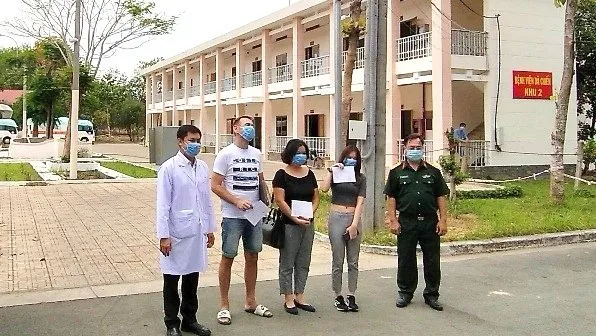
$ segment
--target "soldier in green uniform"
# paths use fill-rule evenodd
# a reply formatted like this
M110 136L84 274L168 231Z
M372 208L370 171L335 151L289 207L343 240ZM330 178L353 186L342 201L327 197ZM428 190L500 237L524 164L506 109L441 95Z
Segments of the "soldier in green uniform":
M435 310L442 311L444 307L438 302L441 273L440 268L440 237L447 232L446 220L447 212L447 197L449 190L439 169L434 167L423 160L423 141L420 134L412 134L405 139L406 155L406 161L391 170L389 174L384 193L388 196L387 209L391 231L398 236L397 241L398 262L397 283L399 290L396 306L400 308L406 307L411 301L417 286L418 279L416 250L416 246L419 242L423 253L424 275L426 285L423 294L426 304ZM400 216L395 216L397 210Z

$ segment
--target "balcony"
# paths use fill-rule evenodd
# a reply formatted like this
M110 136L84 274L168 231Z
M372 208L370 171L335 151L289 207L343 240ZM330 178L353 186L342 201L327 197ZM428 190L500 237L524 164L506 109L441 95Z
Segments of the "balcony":
M486 56L487 44L487 33L485 32L452 29L451 37L452 41L451 52L452 55L467 56ZM432 56L432 32L428 32L398 39L398 61L404 61L428 57Z
M170 91L166 92L165 96L165 100L168 101L172 101L173 99L173 91Z
M365 53L365 49L366 48L362 47L357 49L355 66L355 70L356 69L364 68L365 60L365 56L364 58ZM345 61L347 57L347 51L343 51L343 59L342 63L345 67Z
M307 78L319 76L329 74L330 70L330 66L329 55L318 57L302 61L301 64L302 71L301 78Z
M318 156L329 158L331 154L329 149L330 147L330 138L324 137L300 137L307 145L311 151L315 151ZM289 136L271 136L270 139L270 145L269 152L276 153L282 153L284 149L287 144L293 137Z
M292 64L285 64L287 65L283 65L275 67L269 69L269 83L279 83L283 82L290 81L293 79L292 72Z
M236 77L231 77L229 78L224 78L221 83L222 85L221 92L225 92L235 90L236 88Z
M213 82L209 82L204 84L204 88L203 90L205 95L213 94L216 93L216 84L217 84L214 80Z
M154 99L155 103L162 103L163 99L162 98L162 93L158 92L155 96Z
M191 86L189 89L189 96L191 97L195 97L200 95L200 87L198 86Z
M176 99L184 99L184 95L185 91L184 89L178 89L176 92Z
M242 75L242 88L256 87L262 85L262 71L258 71L256 72L248 73Z

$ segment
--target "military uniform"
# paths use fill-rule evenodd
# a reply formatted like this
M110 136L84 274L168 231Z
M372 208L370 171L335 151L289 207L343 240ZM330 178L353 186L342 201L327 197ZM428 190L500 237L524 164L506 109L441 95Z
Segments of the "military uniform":
M417 286L418 277L417 273L416 244L420 244L423 253L424 273L426 287L423 294L426 299L438 299L441 274L440 269L440 238L436 230L438 219L438 197L449 195L449 190L440 171L422 160L416 172L406 161L390 171L385 189L385 195L396 200L396 208L399 213L398 221L401 227L401 232L398 237L398 266L397 281L400 295L410 301Z

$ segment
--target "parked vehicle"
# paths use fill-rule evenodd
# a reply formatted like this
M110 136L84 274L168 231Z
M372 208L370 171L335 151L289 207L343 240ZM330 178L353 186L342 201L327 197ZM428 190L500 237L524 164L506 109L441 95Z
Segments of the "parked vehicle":
M2 144L7 144L7 145L11 143L12 139L16 138L18 133L18 127L15 121L11 119L0 119L0 137Z
M81 142L95 142L95 133L94 126L91 121L83 119L79 119L78 124L78 137ZM57 139L61 139L65 138L69 121L69 118L65 117L59 117L54 126L53 136ZM44 137L46 132L46 128L45 124L41 124L38 128L38 137ZM27 123L29 129L29 133L32 134L33 124L30 118Z

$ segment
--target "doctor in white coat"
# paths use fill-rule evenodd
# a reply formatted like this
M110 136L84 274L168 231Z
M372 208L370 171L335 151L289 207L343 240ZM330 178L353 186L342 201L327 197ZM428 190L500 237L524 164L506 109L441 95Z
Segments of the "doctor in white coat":
M198 300L197 293L199 273L207 269L207 248L213 246L216 227L214 211L210 191L209 169L205 162L196 158L200 150L201 132L196 126L184 125L177 130L177 137L180 151L162 165L158 173L157 186L157 215L156 224L157 237L160 241L160 266L164 279L163 292L166 336L180 336L182 331L204 336L209 336L211 331L197 322ZM182 277L181 291L182 295L181 301L178 292L178 280ZM181 322L178 316L179 311L183 317Z

